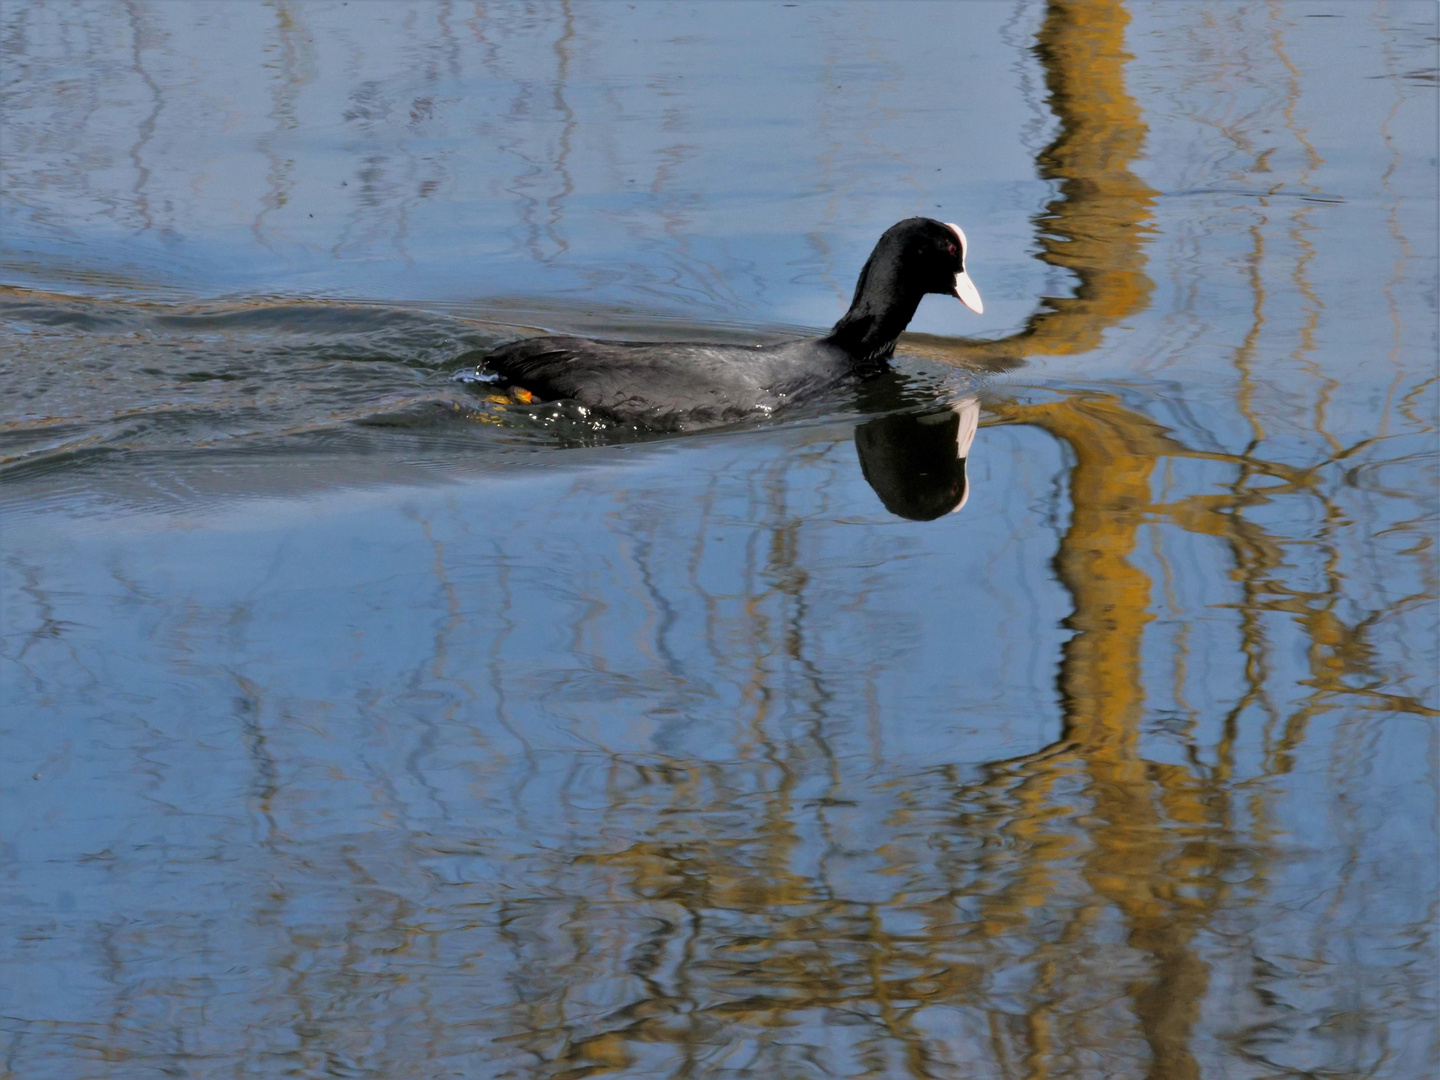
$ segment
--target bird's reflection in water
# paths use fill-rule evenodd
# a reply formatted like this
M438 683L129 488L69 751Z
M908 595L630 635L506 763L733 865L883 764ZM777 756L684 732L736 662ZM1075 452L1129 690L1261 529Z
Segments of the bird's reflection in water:
M863 475L891 514L925 522L962 509L968 500L967 460L978 426L981 405L974 396L946 405L922 411L890 414L857 426L854 437Z

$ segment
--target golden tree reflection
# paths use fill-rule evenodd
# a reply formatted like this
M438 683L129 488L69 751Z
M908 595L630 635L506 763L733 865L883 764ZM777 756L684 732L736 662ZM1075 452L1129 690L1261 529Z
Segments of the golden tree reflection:
M1130 17L1119 0L1075 3L1057 0L1048 4L1035 49L1044 67L1050 104L1061 125L1057 137L1041 152L1037 164L1042 177L1057 181L1061 194L1037 220L1044 261L1073 272L1078 282L1071 297L1047 297L1020 333L995 341L966 341L916 333L903 339L910 352L973 364L1004 366L1026 355L1079 354L1099 347L1103 330L1146 308L1153 286L1145 271L1144 243L1155 192L1129 169L1142 148L1146 130L1139 106L1126 88L1124 32Z

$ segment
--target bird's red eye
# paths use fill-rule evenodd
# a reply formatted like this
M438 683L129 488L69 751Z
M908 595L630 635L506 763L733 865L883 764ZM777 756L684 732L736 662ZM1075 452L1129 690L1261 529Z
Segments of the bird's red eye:
M948 250L949 254L953 255L957 254L957 249L955 244L952 243L948 245Z

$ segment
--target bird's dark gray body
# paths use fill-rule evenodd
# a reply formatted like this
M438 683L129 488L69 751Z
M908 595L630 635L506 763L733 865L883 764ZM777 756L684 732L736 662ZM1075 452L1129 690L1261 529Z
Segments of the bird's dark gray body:
M811 397L856 376L854 359L840 347L821 340L800 340L756 347L724 344L613 342L563 336L546 336L517 340L488 354L484 365L503 379L547 400L574 399L604 414L660 430L707 426L771 413L800 398Z
M545 400L573 400L615 419L666 431L707 426L770 413L846 382L869 377L882 371L923 296L931 292L955 296L978 313L984 307L965 269L964 233L956 226L919 217L897 223L884 233L860 273L851 307L826 337L755 347L720 344L612 342L565 336L540 336L512 342L488 353L483 366L506 383Z

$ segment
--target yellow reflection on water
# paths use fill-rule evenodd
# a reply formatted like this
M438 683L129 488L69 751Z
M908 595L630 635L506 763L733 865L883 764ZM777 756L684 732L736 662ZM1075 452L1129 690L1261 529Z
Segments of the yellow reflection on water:
M1124 4L1111 0L1050 2L1035 48L1044 67L1050 105L1060 122L1060 132L1036 162L1042 176L1059 182L1060 195L1038 220L1043 260L1073 272L1078 280L1073 296L1048 298L1020 333L992 342L960 342L917 333L904 338L906 347L920 354L984 365L1004 365L1006 361L1032 354L1077 354L1098 348L1103 331L1146 308L1154 285L1146 273L1144 248L1150 211L1157 193L1131 172L1130 165L1142 149L1147 130L1139 107L1125 86L1125 29L1130 20Z

